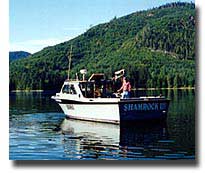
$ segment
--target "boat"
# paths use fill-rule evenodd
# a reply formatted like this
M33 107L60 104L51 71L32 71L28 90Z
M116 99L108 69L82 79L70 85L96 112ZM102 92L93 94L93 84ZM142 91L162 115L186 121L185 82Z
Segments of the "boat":
M60 106L67 118L100 122L120 124L118 123L123 122L131 122L149 120L165 120L167 116L169 104L170 100L161 95L157 96L149 96L133 97L124 99L120 97L119 93L113 92L114 81L120 79L124 74L123 70L116 72L114 80L112 79L106 80L104 74L100 73L93 73L87 81L84 76L87 74L87 70L85 68L80 71L83 76L82 79L78 79L78 74L75 80L65 80L60 92L50 98L55 100Z

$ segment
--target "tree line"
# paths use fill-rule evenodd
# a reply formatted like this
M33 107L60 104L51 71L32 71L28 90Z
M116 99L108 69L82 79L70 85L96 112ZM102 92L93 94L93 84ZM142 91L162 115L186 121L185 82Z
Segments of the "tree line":
M118 70L122 68L126 69L126 74L130 79L133 86L137 88L157 88L190 87L194 87L195 83L195 7L193 3L182 3L178 2L169 4L149 10L136 12L119 18L115 17L110 22L94 26L81 35L69 41L57 45L44 48L43 50L29 56L29 58L22 58L17 60L11 61L9 70L10 74L10 90L23 89L23 90L40 89L44 90L55 89L59 89L67 76L68 62L68 55L72 44L73 49L72 54L71 77L75 79L75 74L79 73L80 69L86 68L88 72L87 76L97 72L104 73L108 79Z

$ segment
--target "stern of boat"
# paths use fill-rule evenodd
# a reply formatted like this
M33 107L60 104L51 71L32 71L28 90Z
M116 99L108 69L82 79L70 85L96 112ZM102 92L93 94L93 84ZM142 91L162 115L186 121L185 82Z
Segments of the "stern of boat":
M152 120L157 120L161 119L165 120L167 117L168 109L170 100L163 98L140 98L138 99L121 99L119 103L120 121L127 121Z

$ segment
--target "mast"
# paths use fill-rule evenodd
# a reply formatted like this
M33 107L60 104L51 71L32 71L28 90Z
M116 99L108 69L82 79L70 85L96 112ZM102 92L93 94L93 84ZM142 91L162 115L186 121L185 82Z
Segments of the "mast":
M71 46L70 53L68 57L69 62L68 67L68 80L70 80L70 74L69 76L70 72L71 63L72 51L72 44Z

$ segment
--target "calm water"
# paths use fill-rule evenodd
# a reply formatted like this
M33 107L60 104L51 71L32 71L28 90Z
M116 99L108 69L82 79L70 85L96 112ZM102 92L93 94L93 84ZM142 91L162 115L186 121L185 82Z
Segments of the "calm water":
M171 99L170 107L166 123L148 124L142 124L133 126L123 125L116 125L65 119L65 116L62 112L59 107L50 97L53 93L10 93L10 159L13 160L92 160L100 159L109 160L159 160L170 159L195 159L195 99L195 95L194 90L175 90L167 91L163 91L138 91L136 95L157 95L162 92L166 96Z

